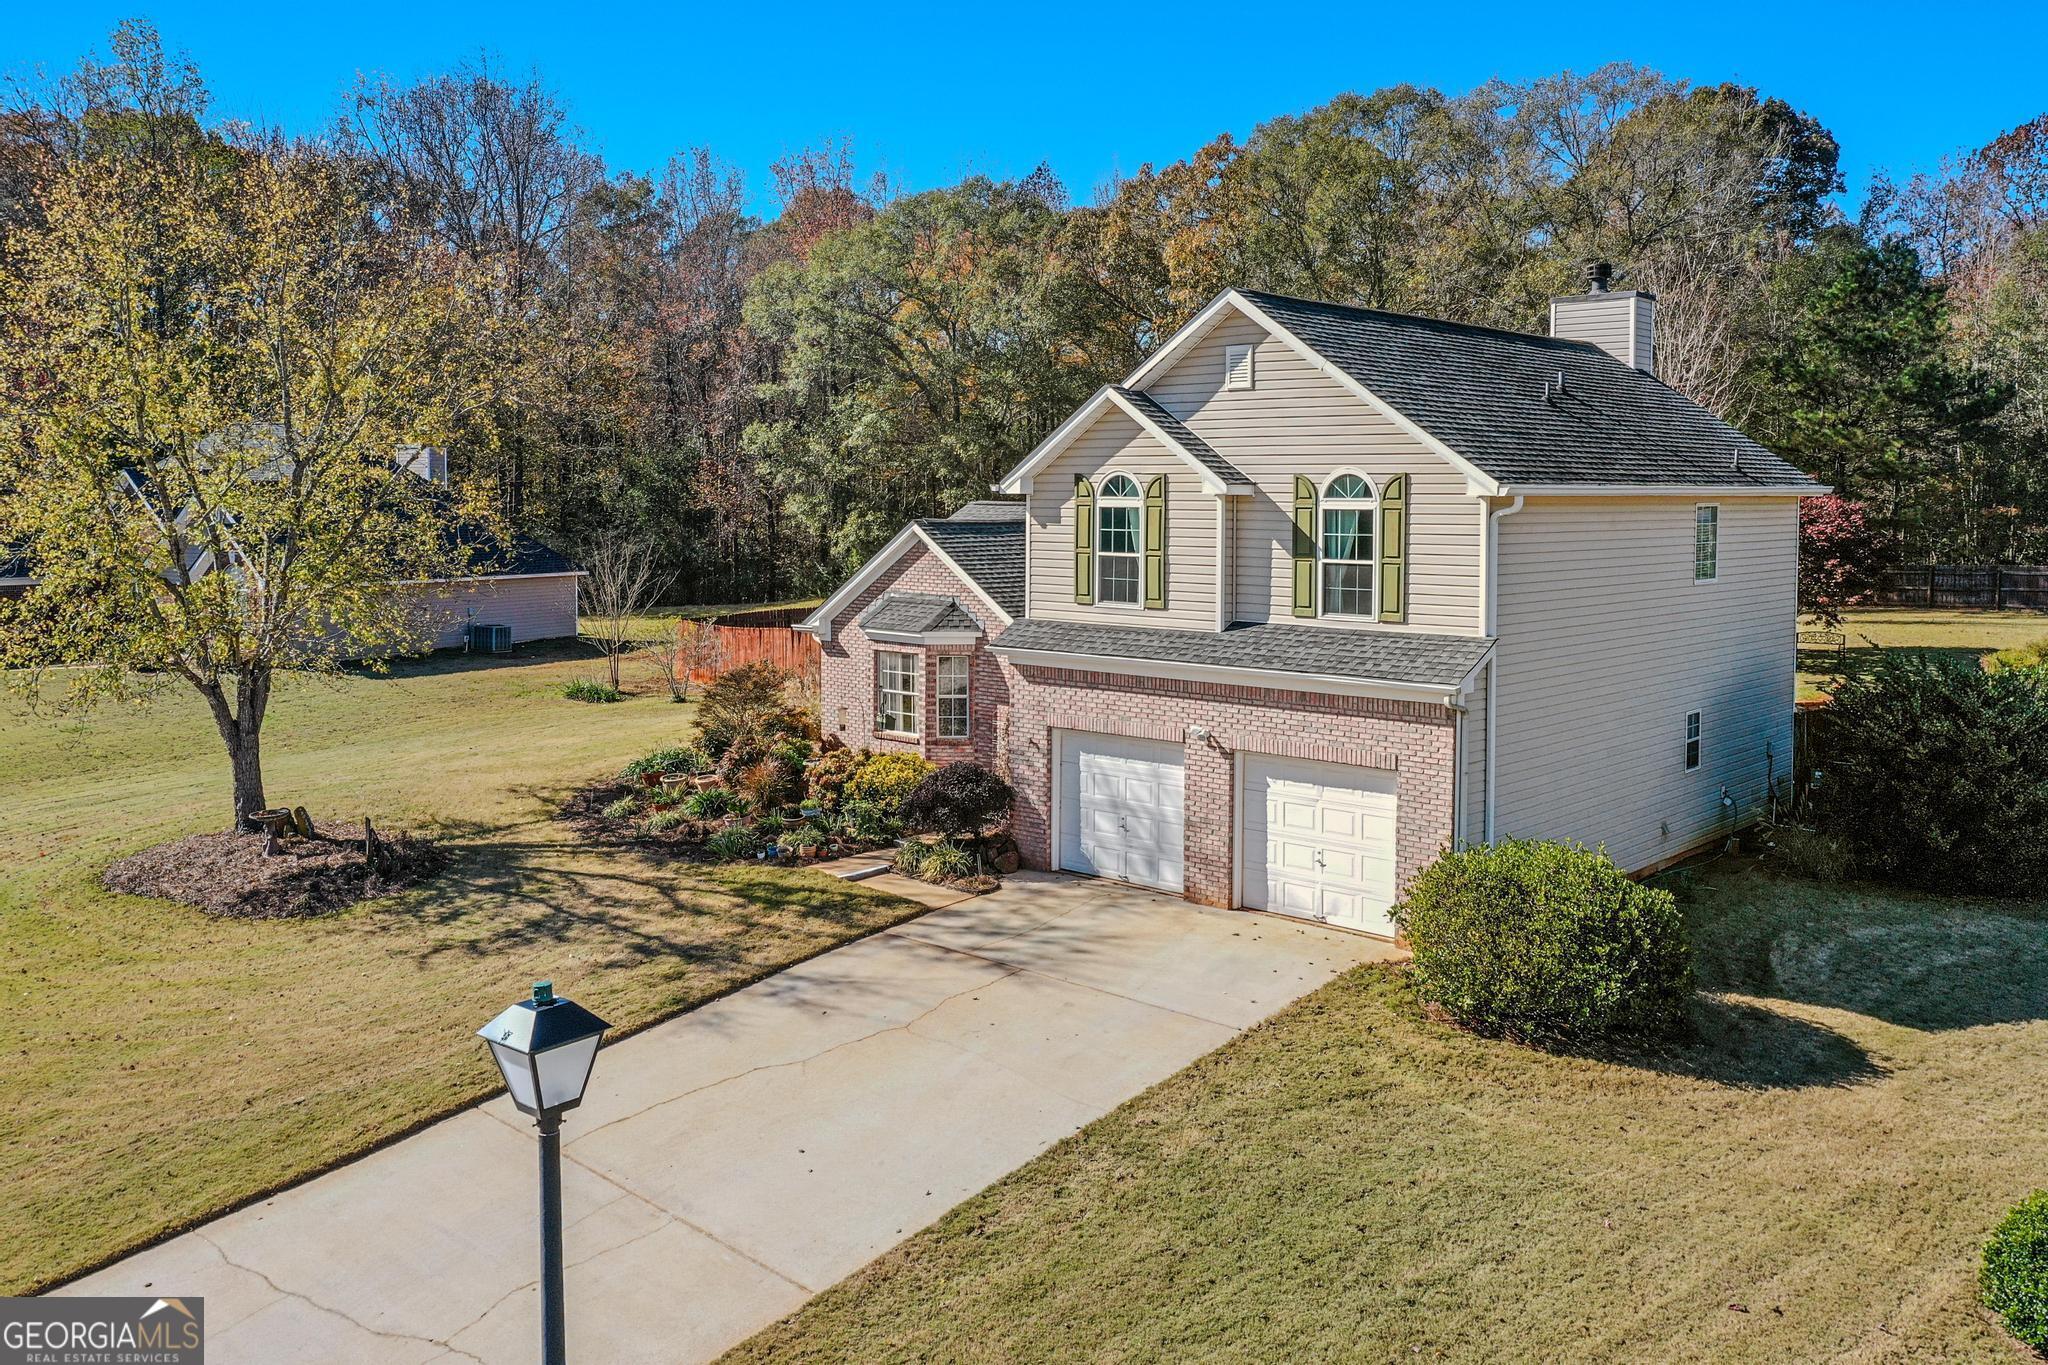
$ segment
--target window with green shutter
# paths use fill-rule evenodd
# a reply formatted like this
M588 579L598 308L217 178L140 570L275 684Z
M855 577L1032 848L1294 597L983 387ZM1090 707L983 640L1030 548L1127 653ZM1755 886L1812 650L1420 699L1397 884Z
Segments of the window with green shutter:
M1316 611L1317 537L1315 484L1306 476L1296 476L1294 487L1293 514L1293 615L1297 617L1315 617Z
M1408 518L1408 475L1389 476L1380 489L1380 524L1379 563L1380 601L1379 620L1391 623L1405 623L1406 577L1406 525Z
M1166 605L1166 477L1154 475L1147 483L1144 498L1144 604L1147 609L1163 609Z

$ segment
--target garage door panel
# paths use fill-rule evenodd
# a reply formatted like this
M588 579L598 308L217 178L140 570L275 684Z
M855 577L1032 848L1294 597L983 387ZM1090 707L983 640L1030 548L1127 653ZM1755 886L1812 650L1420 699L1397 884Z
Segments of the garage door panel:
M1395 888L1396 780L1392 772L1265 756L1246 757L1240 815L1244 854L1244 899L1248 906L1391 936L1390 910Z
M1183 884L1184 797L1183 749L1178 744L1080 732L1061 732L1058 738L1060 752L1060 865L1065 869L1128 881L1177 892Z

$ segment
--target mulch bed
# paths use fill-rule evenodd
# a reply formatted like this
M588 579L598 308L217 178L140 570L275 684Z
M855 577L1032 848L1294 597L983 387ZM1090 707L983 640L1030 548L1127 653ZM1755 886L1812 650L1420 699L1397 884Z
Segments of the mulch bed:
M277 856L264 856L265 834L224 833L190 836L147 849L111 864L102 880L109 890L174 900L222 917L251 919L298 918L332 914L360 900L386 895L427 878L443 864L444 854L430 842L407 834L379 834L378 866L373 874L366 864L360 826L315 824L316 837L282 839Z
M620 797L643 790L637 785L614 781L603 781L577 790L556 810L556 818L569 826L580 836L594 844L618 847L634 846L658 849L673 856L702 861L712 861L705 852L702 841L690 842L679 829L650 833L639 821L607 819L601 812Z

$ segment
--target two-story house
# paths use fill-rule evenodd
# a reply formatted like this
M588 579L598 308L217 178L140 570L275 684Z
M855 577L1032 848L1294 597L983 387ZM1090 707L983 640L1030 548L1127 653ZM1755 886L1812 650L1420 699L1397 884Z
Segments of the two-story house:
M1588 293L1555 301L1549 338L1232 289L1216 299L1122 383L1102 389L999 483L1000 498L909 526L803 623L822 642L824 726L849 744L976 760L1006 774L1018 790L1015 829L1028 864L1123 879L1216 905L1270 910L1385 935L1398 890L1445 847L1511 836L1569 837L1604 846L1623 868L1647 870L1726 837L1790 773L1795 676L1798 499L1822 487L1655 378L1654 297L1609 289L1599 266Z

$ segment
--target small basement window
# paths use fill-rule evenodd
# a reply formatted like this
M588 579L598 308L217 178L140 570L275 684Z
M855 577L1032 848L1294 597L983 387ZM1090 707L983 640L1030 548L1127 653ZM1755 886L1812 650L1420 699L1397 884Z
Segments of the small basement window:
M1701 762L1701 730L1702 715L1699 711L1688 713L1686 721L1685 769L1689 771L1699 769Z
M1709 582L1718 578L1718 506L1711 504L1696 505L1694 578L1696 582Z
M876 655L876 727L879 732L915 736L918 732L917 681L918 655L896 651L878 651Z
M1224 347L1225 369L1225 388L1232 390L1249 390L1255 388L1255 346L1251 344L1231 344Z
M937 735L943 739L966 739L970 733L970 688L971 656L964 654L940 654L936 658Z

